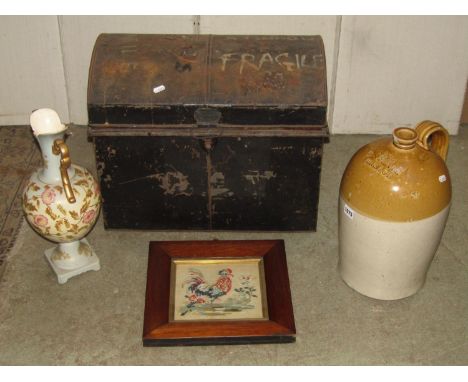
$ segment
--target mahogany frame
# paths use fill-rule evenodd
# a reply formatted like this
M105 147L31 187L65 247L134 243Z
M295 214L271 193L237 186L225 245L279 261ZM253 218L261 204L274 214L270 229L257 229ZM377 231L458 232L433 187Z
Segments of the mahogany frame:
M224 241L215 240L211 241L152 241L149 245L148 265L143 335L143 346L200 345L270 343L294 343L296 334L285 250L283 240L244 240ZM170 321L171 264L173 259L230 258L243 259L241 258L263 258L268 312L268 318L264 320L240 320Z

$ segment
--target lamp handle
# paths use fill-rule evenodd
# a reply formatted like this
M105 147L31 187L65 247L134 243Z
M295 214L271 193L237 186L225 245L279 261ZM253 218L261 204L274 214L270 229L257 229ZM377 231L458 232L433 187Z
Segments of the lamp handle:
M65 192L67 199L70 203L75 203L76 199L73 192L67 169L71 166L71 160L69 155L69 151L68 147L62 139L56 139L53 145L52 152L56 155L61 155L60 166L60 171L62 182Z

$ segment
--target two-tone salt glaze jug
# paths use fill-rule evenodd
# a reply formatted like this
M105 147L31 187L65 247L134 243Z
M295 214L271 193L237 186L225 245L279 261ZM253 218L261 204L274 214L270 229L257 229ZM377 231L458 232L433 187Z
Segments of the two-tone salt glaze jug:
M99 187L92 175L83 167L71 164L68 148L64 141L64 136L67 128L60 120L56 112L51 109L38 109L31 114L30 121L32 129L41 149L44 165L32 174L24 190L22 204L27 221L38 234L49 240L60 244L45 251L45 255L52 268L56 273L59 283L65 283L69 278L90 270L100 270L100 261L85 238L97 220L101 202Z
M417 292L424 284L427 272L440 242L448 216L451 202L451 181L445 161L448 149L448 133L439 123L424 120L414 129L402 127L393 130L393 137L380 139L366 145L357 151L348 164L341 181L339 196L339 271L342 278L349 286L362 294L376 299L393 300L407 297Z

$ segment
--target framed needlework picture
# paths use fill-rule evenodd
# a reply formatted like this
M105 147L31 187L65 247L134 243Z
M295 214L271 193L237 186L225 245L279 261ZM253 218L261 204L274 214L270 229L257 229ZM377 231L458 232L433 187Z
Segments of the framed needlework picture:
M175 321L211 320L256 319L268 319L265 283L264 284L263 262L262 258L249 258L247 259L189 259L173 260L171 272L172 277L170 301L175 305L170 310L170 320Z
M295 338L295 329L284 245L283 240L225 241L203 241L151 242L149 250L143 344L149 346L226 344L292 342Z

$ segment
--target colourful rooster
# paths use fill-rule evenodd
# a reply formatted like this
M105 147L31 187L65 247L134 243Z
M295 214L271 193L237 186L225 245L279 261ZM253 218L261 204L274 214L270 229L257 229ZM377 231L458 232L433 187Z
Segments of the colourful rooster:
M210 303L212 303L217 299L229 293L232 287L232 282L231 278L234 277L230 268L225 268L218 272L219 277L214 284L208 284L202 273L195 269L190 269L188 278L184 281L183 286L187 286L187 291L189 292L197 298L197 300L192 302L204 302L203 296L210 299Z

